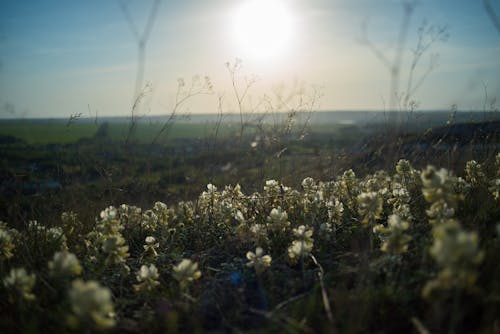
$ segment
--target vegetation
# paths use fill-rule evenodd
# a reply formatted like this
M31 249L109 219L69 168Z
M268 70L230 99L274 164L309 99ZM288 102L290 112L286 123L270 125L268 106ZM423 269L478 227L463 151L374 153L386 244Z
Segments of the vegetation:
M500 249L499 205L500 156L497 152L498 134L494 129L483 137L466 137L461 144L454 125L399 137L399 142L380 139L380 127L367 131L348 124L334 134L319 131L299 140L293 132L276 142L263 140L254 145L257 132L250 132L235 145L233 136L176 139L163 143L137 142L127 145L111 139L107 130L70 144L31 145L10 136L2 139L3 176L12 183L2 186L2 223L0 228L1 332L64 331L169 332L217 331L302 332L491 332L498 330L500 295L498 256ZM44 187L50 179L61 183L57 188ZM417 167L396 156L412 158ZM433 168L429 163L445 165L448 169ZM484 150L468 147L482 142ZM440 149L452 154L435 156ZM33 169L19 168L37 162ZM472 155L479 160L463 161ZM475 133L471 124L466 133Z

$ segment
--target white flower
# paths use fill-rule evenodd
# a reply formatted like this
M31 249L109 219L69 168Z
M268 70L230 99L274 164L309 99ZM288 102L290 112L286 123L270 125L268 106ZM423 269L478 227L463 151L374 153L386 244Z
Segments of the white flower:
M111 328L115 325L114 312L114 307L112 301L111 291L107 288L101 286L97 281L91 281L85 282L79 279L73 282L69 295L72 313L68 318L68 323L71 327L76 328L80 327L88 330L89 326L102 330Z
M257 274L259 274L264 271L269 267L270 267L272 259L270 255L264 255L263 249L261 247L257 247L255 253L251 251L247 252L246 256L249 261L246 265L249 267L254 267Z
M151 291L160 284L157 280L159 276L158 270L154 264L148 266L142 265L140 269L137 273L136 278L139 284L133 286L136 292L147 291L147 292Z
M278 208L273 208L270 213L269 216L268 220L275 224L283 224L288 225L287 219L288 221L288 213L287 215L286 211L282 210L281 207L276 207Z
M245 221L245 217L244 217L242 212L239 210L237 210L235 215L234 218L240 223L244 223Z
M68 251L63 251L61 252L56 252L54 255L53 260L48 263L49 269L52 275L65 276L80 275L82 271L82 268L76 256Z
M107 221L116 219L117 215L117 209L112 206L109 207L105 209L106 210L101 211L100 216L103 221Z
M7 289L10 296L10 301L13 302L19 296L27 301L34 300L36 296L31 292L34 286L36 281L36 276L33 274L28 275L24 268L12 268L7 277L3 281L4 287Z
M198 264L193 262L189 259L182 259L182 261L177 265L173 267L173 277L182 284L186 283L186 282L195 280L201 278L201 271L198 270Z

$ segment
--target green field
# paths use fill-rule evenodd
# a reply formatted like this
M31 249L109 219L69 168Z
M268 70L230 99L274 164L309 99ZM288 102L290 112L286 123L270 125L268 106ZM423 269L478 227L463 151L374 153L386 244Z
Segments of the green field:
M33 145L56 144L62 144L73 143L83 138L93 138L101 125L85 123L76 123L69 125L59 122L27 122L0 122L0 135L13 136ZM213 132L214 124L184 123L174 123L167 132L169 139L196 138L202 138ZM136 128L133 137L142 143L150 143L160 131L162 128L162 124L149 124L139 123ZM126 123L108 123L109 127L108 134L109 138L116 141L125 140L129 131L130 126ZM235 127L225 125L220 128L220 135L223 136L234 131Z

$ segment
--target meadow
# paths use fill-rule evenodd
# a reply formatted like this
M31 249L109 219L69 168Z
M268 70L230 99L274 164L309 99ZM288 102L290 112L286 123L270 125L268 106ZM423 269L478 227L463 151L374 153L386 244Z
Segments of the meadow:
M454 118L441 114L416 116L397 129L383 120L330 122L246 124L243 136L238 122L176 122L155 142L163 123L141 122L131 131L128 122L11 121L0 124L1 145L0 232L0 332L12 332L221 332L358 333L363 332L406 333L493 333L500 330L500 271L498 254L500 250L500 186L499 121L495 114L471 122L467 113Z

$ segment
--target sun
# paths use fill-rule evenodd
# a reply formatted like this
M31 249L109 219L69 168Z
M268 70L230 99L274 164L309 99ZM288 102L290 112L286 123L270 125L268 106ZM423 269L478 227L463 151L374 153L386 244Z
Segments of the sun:
M291 40L292 34L292 16L289 10L282 1L276 0L247 0L235 9L233 17L232 28L236 44L239 52L238 56L244 59L263 60L267 61L284 53Z

